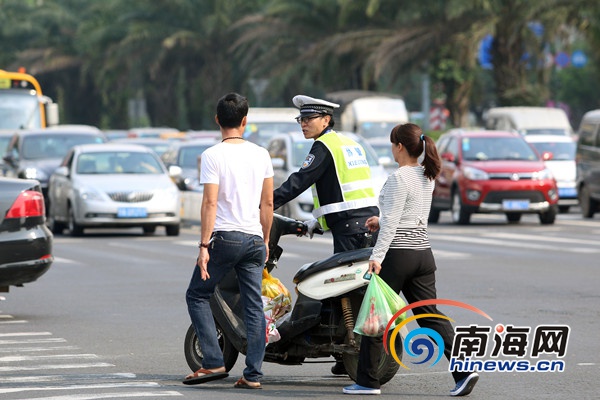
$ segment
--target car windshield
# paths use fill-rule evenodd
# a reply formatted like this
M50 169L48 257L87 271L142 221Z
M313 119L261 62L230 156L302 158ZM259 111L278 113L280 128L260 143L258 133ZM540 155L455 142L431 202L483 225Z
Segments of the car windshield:
M575 142L534 142L530 144L532 144L536 149L540 155L546 152L552 153L552 160L556 160L571 161L575 159L576 147Z
M122 151L116 152L113 151L109 152L92 152L80 154L77 160L76 170L78 174L160 174L164 173L163 167L154 155L149 153L141 152Z
M520 137L467 137L462 139L462 145L463 159L471 161L509 160L518 160L529 161L538 160L539 158L532 148Z
M392 129L397 125L397 122L363 122L359 128L358 134L368 139L379 138L388 138Z
M561 128L556 129L550 128L539 128L535 129L527 129L523 130L523 134L526 135L551 135L568 136L569 134L568 130Z
M0 99L0 129L16 129L41 128L41 122L39 108L38 98L29 94L29 90L25 93L20 93L7 90L3 90Z
M214 144L205 144L207 145L187 146L180 148L177 165L183 168L198 168L198 158L205 150Z
M266 145L272 137L278 134L285 133L296 132L300 131L300 126L294 121L289 122L263 122L249 123L246 127L243 137L262 146L266 146Z
M56 134L46 133L42 135L34 135L25 137L23 141L21 155L25 159L42 159L63 158L73 146L82 144L103 143L102 137L91 135L65 134Z
M158 155L160 156L166 152L169 148L169 144L170 143L167 142L163 143L138 143L151 149Z
M11 139L11 137L9 136L0 136L0 154L4 155L5 152Z
M392 150L391 143L379 143L375 144L371 143L371 145L375 151L379 159L385 158L389 158L389 163L394 163L394 160Z

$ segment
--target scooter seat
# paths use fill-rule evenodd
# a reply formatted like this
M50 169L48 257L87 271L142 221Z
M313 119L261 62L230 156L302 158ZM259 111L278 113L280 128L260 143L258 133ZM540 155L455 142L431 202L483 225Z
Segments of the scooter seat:
M328 258L304 265L294 276L293 281L296 284L307 278L307 277L319 272L334 268L344 264L349 264L368 260L372 252L372 247L369 247L360 249L337 253Z

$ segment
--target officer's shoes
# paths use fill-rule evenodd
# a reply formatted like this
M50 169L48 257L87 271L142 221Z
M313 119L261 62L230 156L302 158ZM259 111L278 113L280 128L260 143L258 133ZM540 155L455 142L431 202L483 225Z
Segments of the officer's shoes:
M344 365L343 362L339 361L334 364L334 365L331 369L331 373L335 375L346 375L348 374Z

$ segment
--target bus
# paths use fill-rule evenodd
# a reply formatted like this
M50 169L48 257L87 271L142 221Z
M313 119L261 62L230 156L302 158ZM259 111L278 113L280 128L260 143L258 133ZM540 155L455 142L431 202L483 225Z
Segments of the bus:
M41 87L39 83L33 76L22 71L16 72L9 72L4 70L0 70L0 130L15 130L38 128L44 128L58 124L58 105L51 100L48 96L43 95Z

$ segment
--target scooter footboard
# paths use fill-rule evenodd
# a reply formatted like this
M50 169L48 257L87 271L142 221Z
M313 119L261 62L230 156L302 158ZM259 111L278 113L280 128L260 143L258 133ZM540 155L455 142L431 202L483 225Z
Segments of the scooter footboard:
M235 349L246 355L247 343L246 329L243 320L238 317L228 305L224 299L218 286L210 300L211 311L214 317L222 329L225 335L231 342L235 348Z
M320 323L322 303L305 297L300 294L298 299L292 311L290 318L284 322L277 328L283 341L294 337Z

